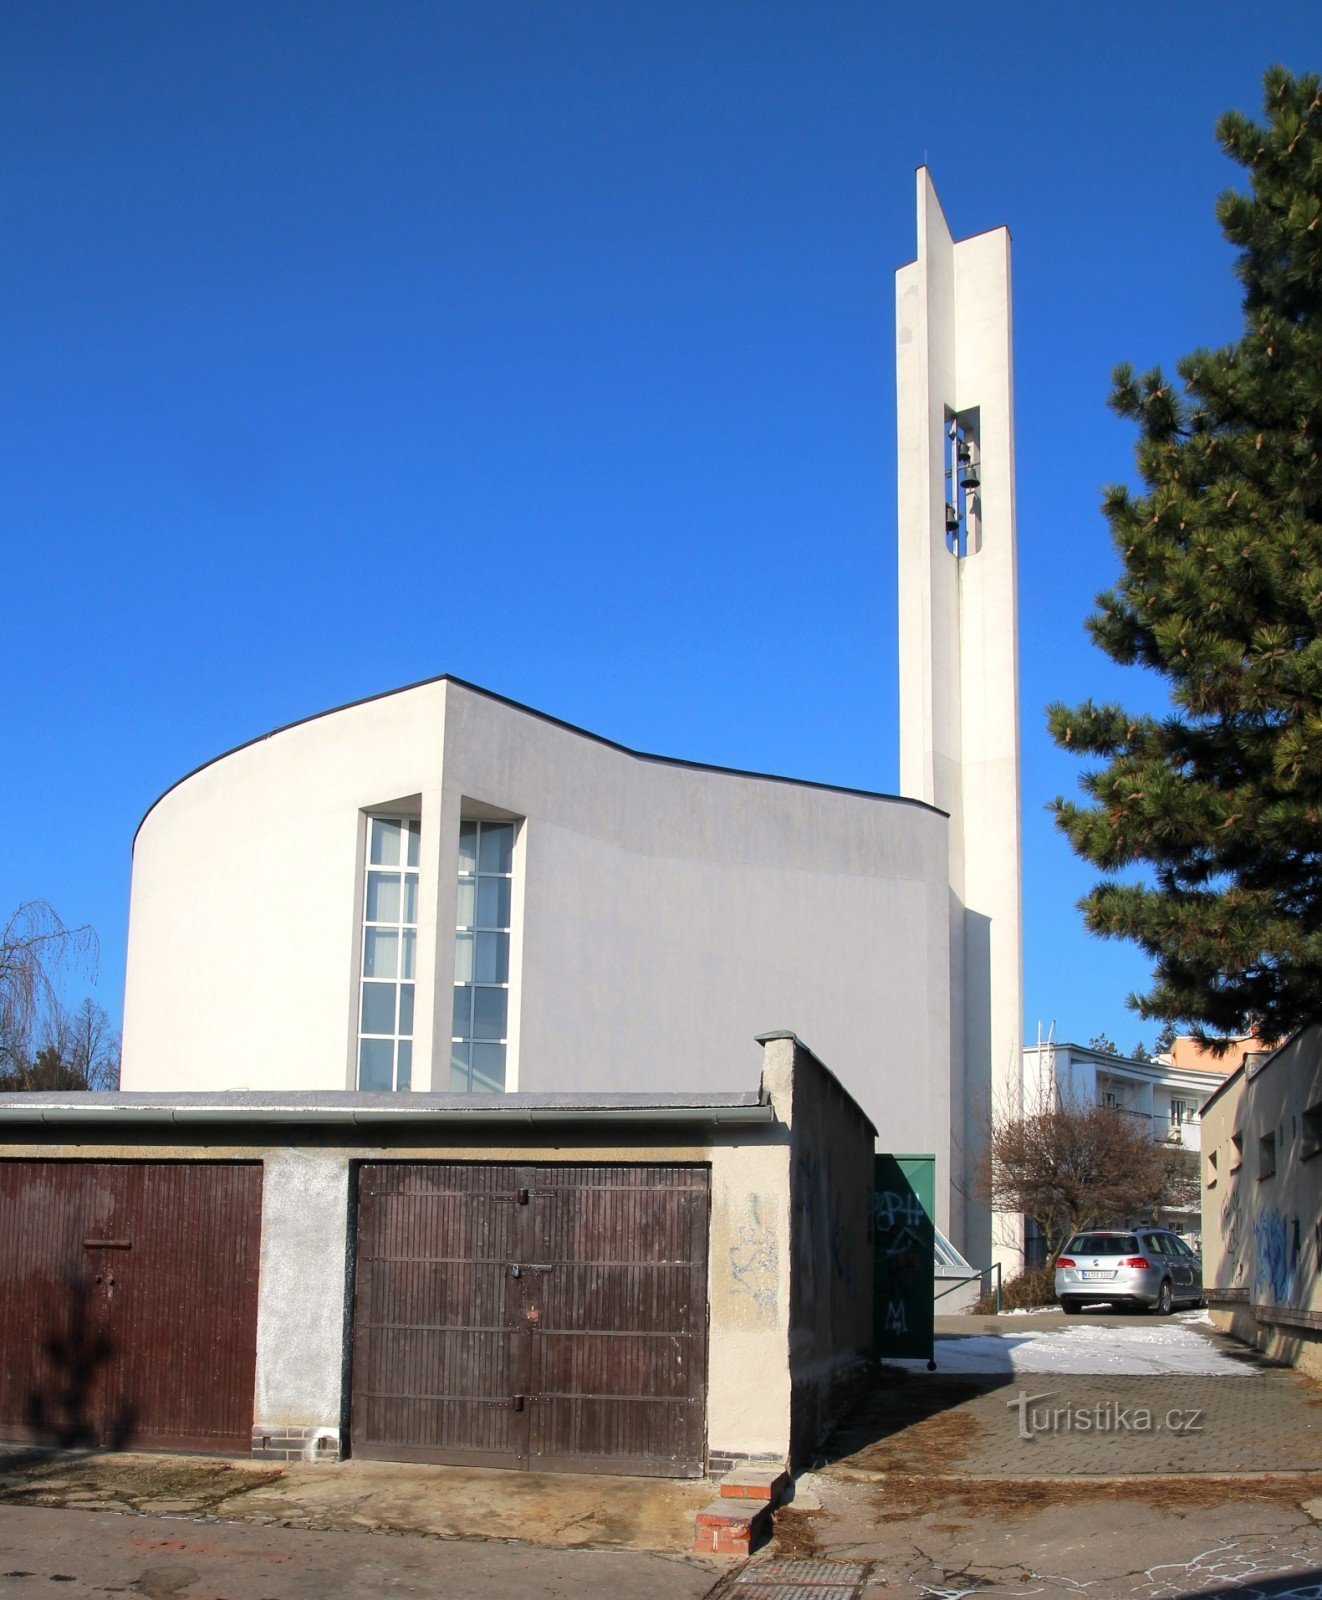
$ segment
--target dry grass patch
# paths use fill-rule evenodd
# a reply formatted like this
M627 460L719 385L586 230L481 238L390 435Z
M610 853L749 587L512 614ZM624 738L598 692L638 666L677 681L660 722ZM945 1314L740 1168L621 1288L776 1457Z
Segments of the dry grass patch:
M892 1474L877 1483L872 1498L878 1516L885 1520L906 1520L937 1509L957 1508L968 1515L987 1517L1030 1514L1061 1506L1137 1503L1174 1515L1247 1500L1297 1506L1322 1492L1322 1474L1304 1473L1260 1476L1155 1476L1127 1479L1068 1480L1064 1479L973 1479L956 1476Z

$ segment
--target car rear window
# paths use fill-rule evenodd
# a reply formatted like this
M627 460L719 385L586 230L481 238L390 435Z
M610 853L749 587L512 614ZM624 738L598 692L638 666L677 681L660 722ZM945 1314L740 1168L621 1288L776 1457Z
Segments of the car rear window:
M1137 1238L1132 1234L1093 1232L1074 1236L1064 1250L1067 1255L1076 1253L1099 1256L1106 1255L1132 1255L1138 1252Z

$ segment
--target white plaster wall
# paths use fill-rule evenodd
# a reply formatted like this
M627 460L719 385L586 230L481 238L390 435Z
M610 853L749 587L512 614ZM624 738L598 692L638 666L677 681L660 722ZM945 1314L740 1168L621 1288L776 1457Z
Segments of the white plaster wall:
M872 1118L886 1148L949 1151L950 1025L946 818L921 805L646 760L452 681L421 686L312 720L223 758L171 791L146 818L135 848L123 1072L125 1089L340 1088L349 1083L355 997L361 811L400 796L421 795L423 907L414 1087L447 1089L457 838L461 809L474 802L519 815L511 1086L531 1091L708 1090L756 1080L762 1066L754 1035L782 1028L809 1039ZM264 940L278 949L277 961L254 959Z
M362 808L421 794L424 832L421 854L423 902L436 901L438 803L445 684L439 681L296 725L235 751L181 782L151 809L135 840L124 1013L122 1087L133 1090L346 1088L350 1079L357 983ZM432 987L420 984L415 1051L430 1047ZM419 970L432 970L436 961L434 921L419 929Z
M259 1425L338 1429L344 1357L347 1230L349 1210L349 1158L343 1151L284 1148L267 1151L264 1162L261 1251L254 1406L254 1422Z
M709 1264L708 1439L712 1452L787 1459L790 1445L790 1283L791 1269L789 1144L748 1143L712 1149L712 1203Z

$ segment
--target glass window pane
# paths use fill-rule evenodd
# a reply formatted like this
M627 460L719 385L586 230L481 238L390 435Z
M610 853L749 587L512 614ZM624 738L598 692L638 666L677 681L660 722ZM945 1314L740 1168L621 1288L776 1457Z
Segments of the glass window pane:
M411 1088L411 1073L412 1043L408 1040L401 1040L398 1045L397 1052L396 1089L403 1091Z
M459 844L459 861L458 870L460 875L472 875L476 870L477 848L477 825L474 821L461 822Z
M400 919L400 878L398 874L370 871L367 876L366 921L397 923Z
M397 1033L410 1039L414 1030L414 985L407 983L400 986Z
M396 819L373 818L371 822L371 835L370 862L374 865L398 866L400 862L400 822Z
M471 1011L473 990L470 986L456 985L454 992L452 1020L452 1038L461 1039L471 1038Z
M510 873L512 869L513 825L485 823L481 829L479 841L478 870L483 873Z
M467 1043L459 1044L452 1044L450 1088L452 1092L466 1093L470 1091L469 1058L470 1047Z
M398 972L399 934L396 930L370 928L365 931L363 975L370 978L395 978Z
M472 1069L473 1091L479 1093L502 1093L505 1087L505 1059L506 1049L505 1044L475 1043L472 1048Z
M359 1089L365 1091L388 1091L392 1088L394 1043L390 1039L362 1039L360 1043L358 1085Z
M474 919L475 886L473 881L466 882L461 880L458 885L456 924L457 928L472 928Z
M410 873L405 876L404 883L404 903L402 920L405 924L416 925L418 920L417 909L419 875Z
M472 982L474 973L474 934L460 931L456 936L456 953L454 978L456 983L466 984Z
M414 867L419 865L420 845L420 821L415 819L407 822L407 865Z
M477 927L497 929L508 929L510 925L510 882L509 878L479 877L477 892Z
M509 935L502 933L480 933L476 936L476 947L475 978L478 983L504 983L508 982L509 956Z
M361 997L361 1032L365 1034L384 1034L393 1035L396 1031L395 1023L396 1011L396 987L393 983L363 982Z
M413 930L405 930L402 935L401 971L400 976L406 979L413 979L415 975L415 960L416 934Z
M505 1038L507 1000L507 990L499 988L478 988L473 989L473 1038L479 1040L499 1040Z

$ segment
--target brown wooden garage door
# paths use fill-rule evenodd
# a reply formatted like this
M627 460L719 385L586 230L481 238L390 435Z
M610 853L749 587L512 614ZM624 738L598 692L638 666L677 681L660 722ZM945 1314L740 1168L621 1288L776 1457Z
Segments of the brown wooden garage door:
M553 1470L698 1477L704 1467L708 1168L658 1165L536 1166L425 1163L364 1165L359 1172L351 1443L359 1456Z
M251 1447L262 1173L260 1164L0 1161L0 1436L66 1444L235 1451Z

